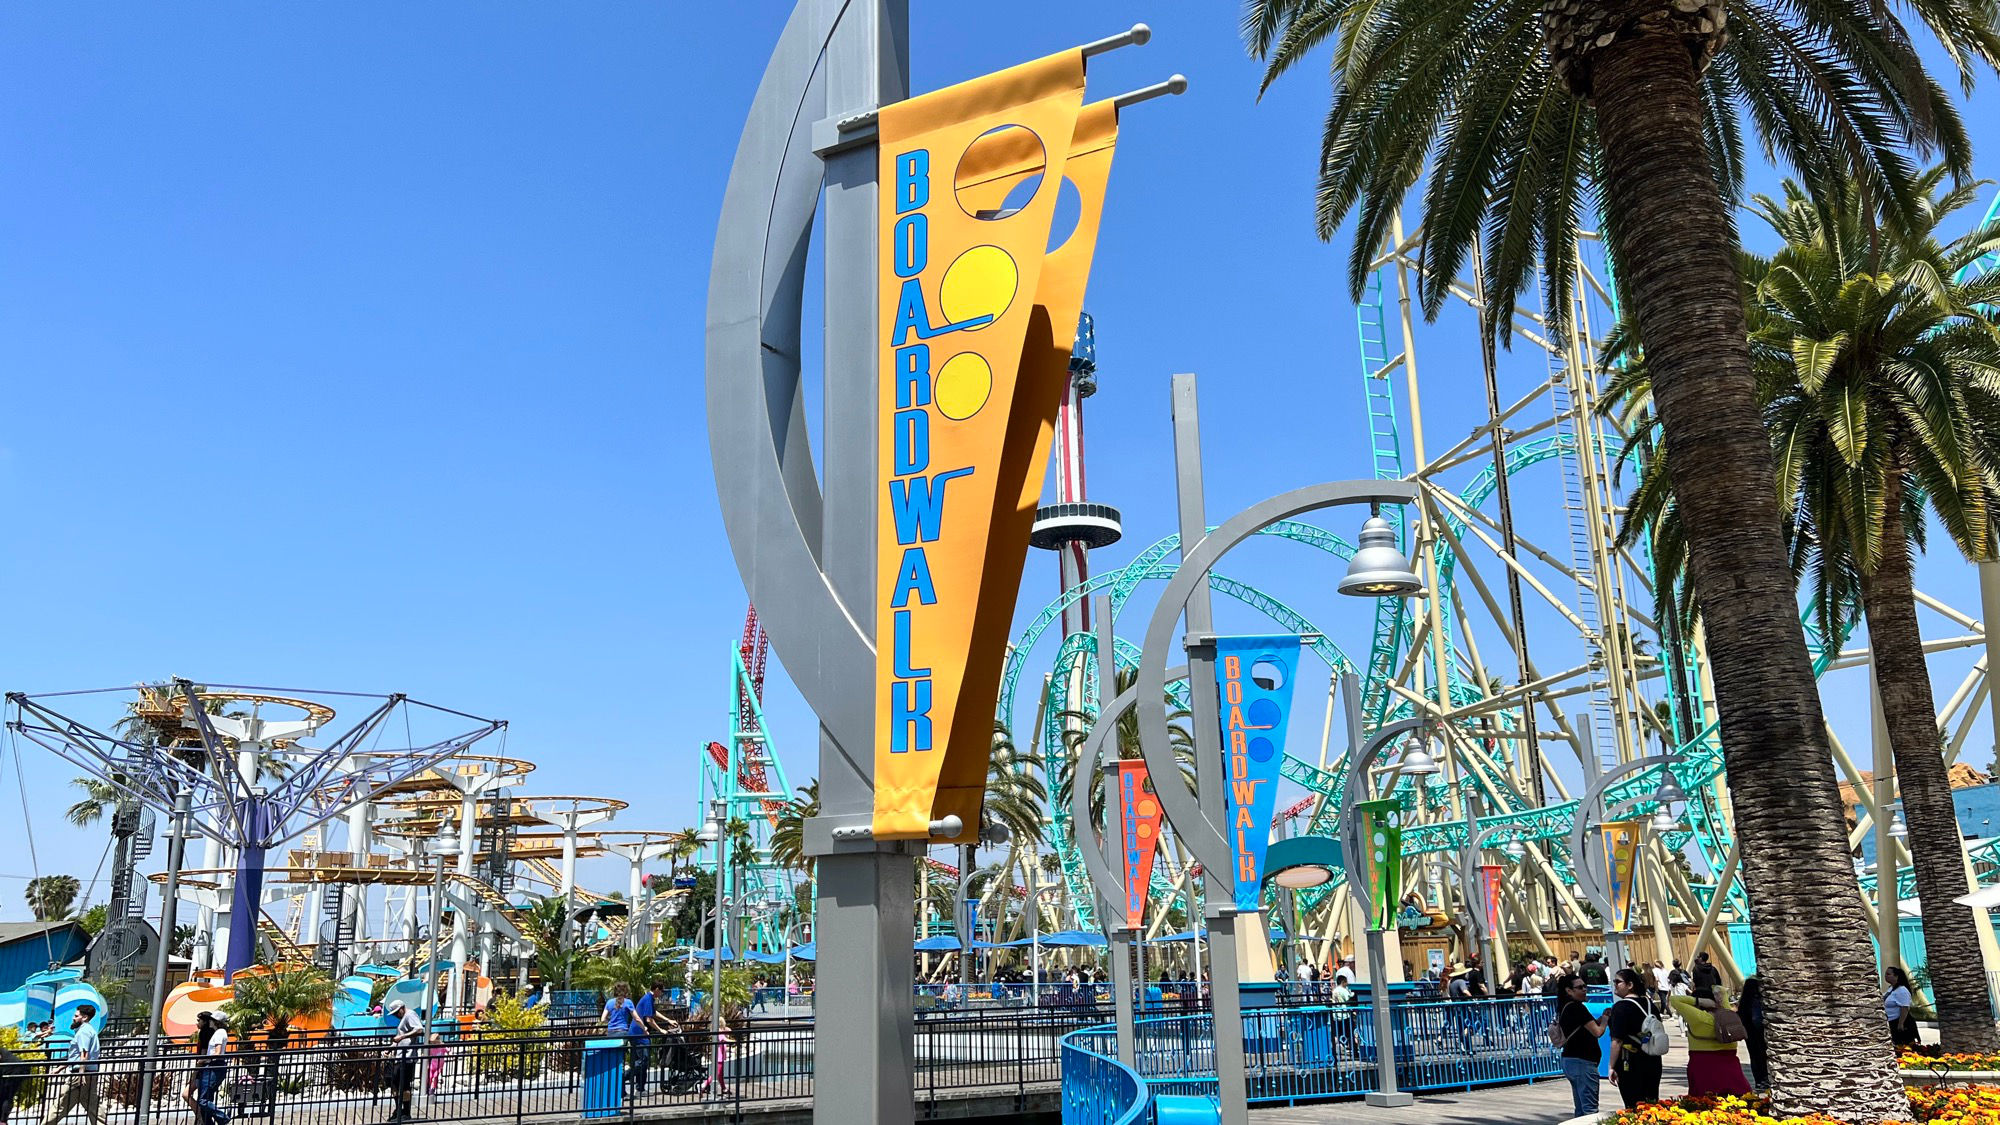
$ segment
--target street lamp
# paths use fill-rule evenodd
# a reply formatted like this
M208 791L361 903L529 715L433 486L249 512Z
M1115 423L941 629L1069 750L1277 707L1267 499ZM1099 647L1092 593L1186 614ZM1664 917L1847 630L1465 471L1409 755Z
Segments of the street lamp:
M1524 842L1518 838L1508 841L1503 850L1509 858L1518 862L1525 859L1527 855L1527 848Z
M427 992L431 1017L429 1030L434 1034L434 1027L440 1007L439 987L442 913L443 899L447 861L459 853L458 839L448 823L441 821L436 837L431 840L427 847L420 841L418 846L438 861L433 891L430 952L427 977Z
M1900 809L1894 813L1887 831L1889 838L1897 840L1902 840L1908 837L1908 829Z
M1666 805L1662 804L1656 810L1650 822L1651 829L1657 834L1663 835L1676 829L1679 825L1679 820L1671 812Z
M1347 573L1338 584L1337 589L1342 594L1367 597L1402 596L1417 594L1423 590L1423 581L1413 571L1407 559L1396 545L1397 533L1388 521L1376 514L1365 521L1358 536L1358 548L1352 557Z
M1441 767L1425 748L1421 739L1414 734L1405 740L1397 766L1397 771L1405 776L1418 777L1434 776L1441 772Z

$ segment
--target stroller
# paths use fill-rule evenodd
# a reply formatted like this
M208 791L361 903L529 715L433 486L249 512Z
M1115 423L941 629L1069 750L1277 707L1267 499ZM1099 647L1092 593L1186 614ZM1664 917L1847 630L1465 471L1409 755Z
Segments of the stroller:
M670 1096L692 1093L700 1089L706 1076L702 1056L691 1046L685 1033L677 1027L673 1031L660 1035L655 1050L660 1052L664 1068L663 1091Z

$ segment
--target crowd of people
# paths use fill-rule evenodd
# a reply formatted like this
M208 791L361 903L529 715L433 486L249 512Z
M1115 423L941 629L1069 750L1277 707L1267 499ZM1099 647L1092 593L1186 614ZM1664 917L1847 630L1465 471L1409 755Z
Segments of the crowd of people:
M1733 997L1706 951L1685 971L1677 960L1671 968L1657 961L1651 967L1620 969L1608 976L1613 1001L1600 1009L1592 1008L1591 977L1563 966L1545 992L1557 1012L1551 1038L1559 1046L1577 1117L1598 1110L1600 1069L1605 1067L1626 1108L1660 1100L1664 1057L1673 1038L1666 1021L1671 1016L1687 1049L1686 1077L1689 1095L1746 1095L1769 1084L1765 1010L1760 980L1752 976ZM1747 1048L1750 1070L1746 1077L1737 1045ZM1580 965L1602 969L1602 962L1587 958ZM1532 970L1522 978L1524 986L1535 977Z

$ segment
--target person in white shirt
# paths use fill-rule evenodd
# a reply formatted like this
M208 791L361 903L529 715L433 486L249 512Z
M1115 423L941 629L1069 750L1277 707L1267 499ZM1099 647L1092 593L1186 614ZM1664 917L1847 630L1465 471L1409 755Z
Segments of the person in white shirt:
M424 1022L401 1000L390 1003L388 1014L399 1018L392 1040L392 1048L395 1053L395 1066L392 1078L396 1108L388 1122L408 1121L411 1116L411 1100L420 1046L426 1037Z
M197 1125L227 1125L229 1114L217 1106L217 1097L226 1073L226 1057L229 1039L226 1026L214 1013L204 1011L197 1015L197 1059L195 1072L193 1101Z

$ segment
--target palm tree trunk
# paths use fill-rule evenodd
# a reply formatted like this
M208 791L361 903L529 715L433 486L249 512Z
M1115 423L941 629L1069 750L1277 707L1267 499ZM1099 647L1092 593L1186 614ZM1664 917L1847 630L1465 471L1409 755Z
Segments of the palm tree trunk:
M1894 758L1918 893L1924 908L1922 920L1928 970L1937 1004L1943 1050L1948 1053L1991 1053L2000 1049L1993 1018L1983 956L1973 914L1951 902L1969 891L1960 833L1947 769L1940 751L1933 692L1920 634L1907 533L1902 514L1903 480L1891 473L1882 501L1887 511L1882 552L1873 574L1863 574L1861 585L1884 720ZM1893 878L1893 860L1878 861L1879 877Z
M1757 960L1768 994L1774 1106L1784 1115L1818 1112L1856 1122L1907 1117L1909 1111L1874 994L1870 933L1854 896L1829 892L1853 881L1834 770L1782 535L1772 454L1755 404L1733 225L1710 172L1695 63L1660 2L1652 12L1633 12L1616 40L1590 54L1597 130L1602 144L1607 211L1622 285L1647 348L1665 446L1677 464L1702 467L1676 476L1674 493L1689 534L1693 591L1706 618L1725 760L1743 859L1741 875L1752 906Z

